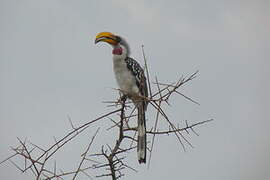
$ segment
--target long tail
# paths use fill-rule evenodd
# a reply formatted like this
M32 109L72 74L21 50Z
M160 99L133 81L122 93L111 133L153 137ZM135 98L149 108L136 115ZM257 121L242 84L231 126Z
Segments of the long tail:
M137 149L138 159L139 163L146 163L146 131L145 114L145 109L143 104L141 104L137 106L138 112L138 140Z

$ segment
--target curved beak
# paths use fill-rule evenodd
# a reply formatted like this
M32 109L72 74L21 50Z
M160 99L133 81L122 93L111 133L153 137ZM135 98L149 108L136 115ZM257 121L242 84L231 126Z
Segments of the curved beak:
M95 44L97 44L99 42L106 42L112 45L116 45L120 42L119 41L116 35L113 34L109 32L100 32L102 33L98 33L95 39Z

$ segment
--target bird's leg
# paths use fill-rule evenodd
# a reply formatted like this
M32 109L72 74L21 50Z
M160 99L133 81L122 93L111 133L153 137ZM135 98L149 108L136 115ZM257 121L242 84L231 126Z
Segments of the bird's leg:
M125 104L123 103L125 103L127 99L127 95L122 95L120 98L121 103Z

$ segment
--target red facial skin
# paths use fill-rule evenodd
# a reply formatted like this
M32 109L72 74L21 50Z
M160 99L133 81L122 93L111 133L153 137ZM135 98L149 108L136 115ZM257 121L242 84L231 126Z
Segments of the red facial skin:
M112 54L117 55L122 55L122 51L123 51L121 47L117 47L113 49Z

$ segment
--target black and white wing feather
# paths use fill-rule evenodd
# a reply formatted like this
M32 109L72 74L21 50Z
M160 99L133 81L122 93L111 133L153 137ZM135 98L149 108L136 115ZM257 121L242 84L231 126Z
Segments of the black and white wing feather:
M136 104L138 112L138 125L137 129L138 133L138 138L137 149L138 159L139 163L146 163L146 151L147 147L146 142L146 129L145 112L147 108L147 102L148 101L144 100ZM128 70L130 70L132 74L135 78L136 80L136 84L139 90L140 95L146 97L148 97L148 91L146 81L146 77L145 77L143 69L141 67L138 62L131 58L127 57L125 60Z
M139 89L140 95L146 97L148 97L148 90L146 80L146 78L144 74L144 71L140 65L137 61L129 57L128 56L125 60L126 64L127 64L127 68L131 71L134 76L136 80L136 84ZM145 109L147 105L147 102L145 102Z

